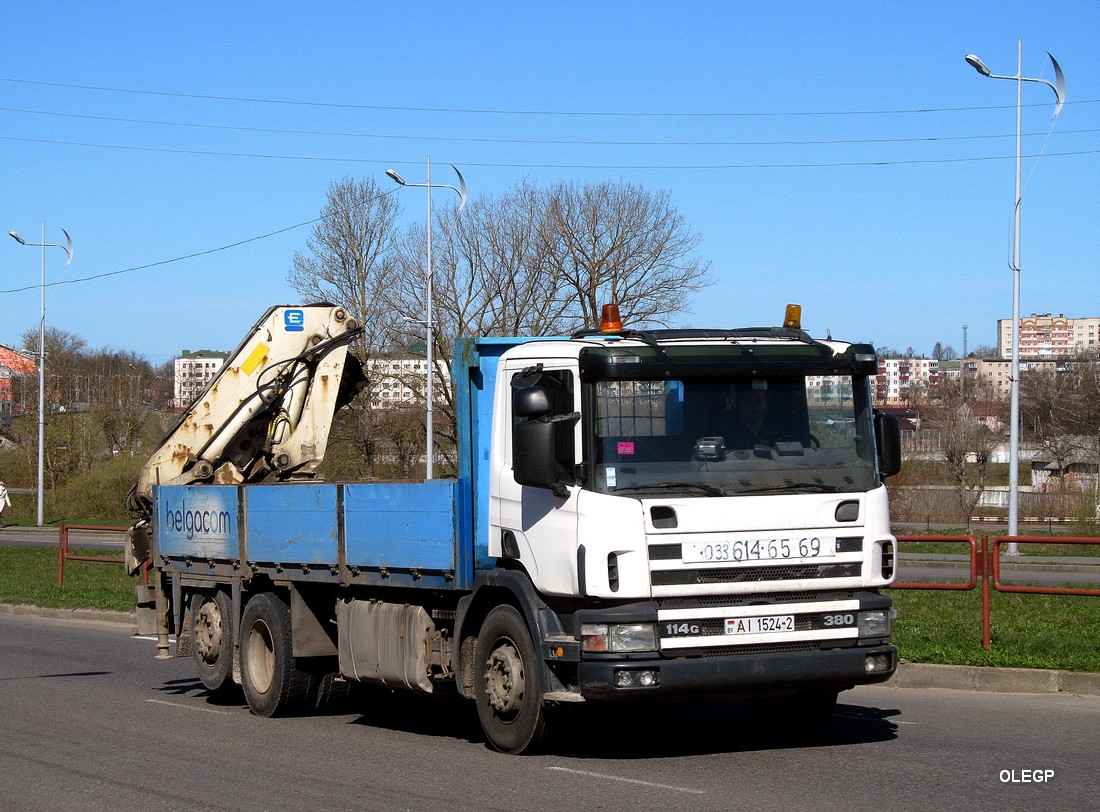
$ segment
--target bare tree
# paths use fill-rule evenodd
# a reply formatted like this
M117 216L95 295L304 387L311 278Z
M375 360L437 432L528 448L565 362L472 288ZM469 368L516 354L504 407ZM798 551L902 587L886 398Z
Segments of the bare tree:
M692 296L708 283L709 264L695 256L700 240L672 206L668 192L651 193L629 184L558 184L545 188L524 180L498 198L484 197L470 202L460 213L455 202L437 209L434 222L433 331L436 383L442 383L442 369L452 355L456 336L516 335L555 335L598 325L602 304L616 302L635 327L664 324L686 308ZM414 225L402 243L403 270L393 279L394 309L405 312L426 312L425 230ZM454 442L454 411L448 387L436 385L443 398L443 421L437 429L445 439Z
M393 324L393 315L383 294L392 277L396 235L395 222L400 209L396 198L382 191L372 179L360 180L346 178L330 185L322 215L306 244L307 251L295 253L287 280L299 294L317 301L330 301L347 306L365 327L363 340L356 345L361 361L367 363L371 349L381 346Z
M376 417L370 403L372 357L384 346L393 333L396 316L387 293L394 272L397 231L395 225L401 206L391 192L383 192L372 179L356 180L347 177L330 185L321 218L307 241L306 252L295 253L288 278L293 288L307 299L329 301L347 306L364 327L363 335L353 346L367 379L365 388L334 427L327 461L323 470L330 474L357 478L370 475L376 448L373 438Z
M1097 365L1095 360L1086 357L1073 360L1058 370L1049 367L1026 371L1021 376L1021 419L1024 439L1036 445L1054 465L1058 472L1059 491L1066 493L1068 482L1065 474L1069 469L1070 463L1084 458L1094 451L1100 424L1100 407L1097 396Z
M709 263L694 256L702 238L687 227L685 220L671 204L668 191L648 192L639 186L604 182L596 184L560 184L550 191L546 215L546 233L550 238L549 270L561 280L576 303L577 314L590 327L598 326L602 304L615 301L635 324L643 326L667 324L671 317L685 310L693 295L708 284Z
M993 427L1001 425L1000 419L982 408L983 404L961 390L956 382L944 383L941 387L941 404L934 420L942 432L944 458L955 482L959 503L969 527L971 517L985 490L989 458L1001 439L1001 432Z
M627 183L565 184L545 188L525 180L501 196L473 199L460 211L456 200L434 208L432 290L433 388L442 416L435 430L454 447L454 403L444 374L458 336L558 334L597 324L602 303L617 302L632 324L642 327L668 323L708 281L709 264L695 256L700 240L674 208L667 192L652 193ZM296 255L289 279L299 292L347 303L370 327L360 350L369 372L370 353L400 346L408 350L423 345L427 306L426 229L417 222L397 240L394 230L396 205L380 194L374 182L345 180L332 186L324 215L308 243L309 253ZM402 382L414 391L423 391L423 383L411 378ZM395 428L388 435L407 437ZM446 457L448 443L439 449Z

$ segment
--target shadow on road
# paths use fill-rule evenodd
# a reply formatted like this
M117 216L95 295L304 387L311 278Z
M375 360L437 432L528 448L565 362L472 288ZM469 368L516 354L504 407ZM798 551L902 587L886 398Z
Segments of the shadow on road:
M801 747L830 747L886 741L896 738L897 725L889 719L900 714L898 709L870 708L838 704L834 715L822 729L808 730L772 724L757 718L739 700L708 703L675 703L599 706L574 709L562 719L551 747L556 754L566 757L615 759L661 758Z

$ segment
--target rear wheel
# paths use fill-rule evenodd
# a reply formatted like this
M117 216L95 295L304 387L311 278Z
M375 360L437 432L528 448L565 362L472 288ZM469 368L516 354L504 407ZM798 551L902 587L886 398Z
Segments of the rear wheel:
M253 597L248 603L242 616L240 650L242 683L246 700L251 710L258 715L267 717L285 715L300 710L312 694L313 677L307 670L300 668L292 653L291 621L289 606L272 593L261 593Z
M192 598L190 613L190 632L192 644L192 654L201 682L215 697L223 697L235 692L237 687L233 680L232 668L234 644L232 631L233 623L230 598L225 592L217 591L213 595L197 594Z
M542 699L544 693L542 665L538 659L524 618L513 606L498 606L490 612L479 632L475 649L475 699L481 726L491 746L505 753L522 753L536 745L546 732L546 714Z

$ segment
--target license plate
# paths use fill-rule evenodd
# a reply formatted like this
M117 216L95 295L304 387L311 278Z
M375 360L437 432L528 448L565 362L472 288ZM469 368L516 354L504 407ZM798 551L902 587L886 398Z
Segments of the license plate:
M682 563L768 561L830 557L836 554L836 538L811 536L813 537L797 537L731 540L715 542L687 542L682 545Z
M725 619L725 634L730 635L759 634L777 632L791 632L795 630L795 619L793 615L785 615L781 616L772 616L737 618Z

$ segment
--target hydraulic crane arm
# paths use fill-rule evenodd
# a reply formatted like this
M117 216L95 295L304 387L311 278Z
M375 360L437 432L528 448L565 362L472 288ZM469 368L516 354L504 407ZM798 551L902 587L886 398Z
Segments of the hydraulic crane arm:
M348 344L363 330L344 308L326 302L302 306L276 306L267 311L193 404L187 409L143 468L129 501L131 511L140 517L150 515L153 484L227 483L258 482L273 474L279 478L310 475L323 460L334 413L353 398L366 381L358 360L348 352Z

